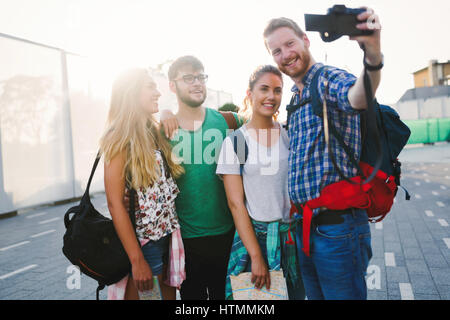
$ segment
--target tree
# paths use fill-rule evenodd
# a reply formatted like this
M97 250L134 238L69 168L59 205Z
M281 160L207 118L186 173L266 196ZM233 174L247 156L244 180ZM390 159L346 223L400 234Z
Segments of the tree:
M239 110L239 107L236 105L232 103L225 103L225 104L221 106L218 110L221 111L229 111L236 112L236 114Z

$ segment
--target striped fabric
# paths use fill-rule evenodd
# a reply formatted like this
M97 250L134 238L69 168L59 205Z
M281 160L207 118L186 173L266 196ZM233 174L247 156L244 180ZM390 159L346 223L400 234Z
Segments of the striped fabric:
M313 114L312 106L310 101L293 113L290 119L289 128L290 143L289 172L289 192L291 200L296 203L303 203L311 199L317 198L320 194L321 189L327 185L341 180L331 161L324 139L322 118ZM323 102L324 81L328 79L328 93L326 97L329 121L333 121L336 128L342 135L344 140L359 159L360 152L360 135L359 112L351 107L348 97L348 91L355 83L356 77L342 70L328 66L319 78L318 91ZM310 86L312 78L318 69L324 65L317 62L307 73L303 79L304 88L300 96L298 88L294 85L292 89L294 95L293 104L297 105L310 99ZM356 169L351 164L345 152L341 150L336 140L330 136L333 153L343 173L350 177L356 175Z
M186 279L185 268L185 256L183 243L182 241L180 229L176 229L172 234L171 240L169 248L169 261L168 276L165 283L170 286L180 288L182 282ZM107 300L124 300L126 286L128 282L129 277L127 274L123 279L116 283L108 287L108 291ZM149 240L147 239L140 239L140 243L141 247L145 245Z
M169 250L170 255L169 260L168 279L164 282L170 286L180 288L182 282L186 279L185 266L185 255L183 243L181 235L180 229L176 229L172 234L172 237Z

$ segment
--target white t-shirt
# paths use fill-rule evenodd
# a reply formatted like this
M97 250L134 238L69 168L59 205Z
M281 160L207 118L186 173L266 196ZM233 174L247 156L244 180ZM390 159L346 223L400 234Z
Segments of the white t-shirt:
M245 124L240 129L244 136L248 147L248 157L243 167L242 176L245 195L245 204L251 218L257 221L267 222L281 220L285 222L289 222L290 201L288 191L288 172L289 142L286 130L281 127L279 139L269 148L258 143L254 136L250 135L249 130L257 130L255 129L248 129ZM240 175L240 166L238 158L234 150L231 138L227 137L223 142L217 165L216 174L223 175L229 174ZM238 146L238 152L244 148Z

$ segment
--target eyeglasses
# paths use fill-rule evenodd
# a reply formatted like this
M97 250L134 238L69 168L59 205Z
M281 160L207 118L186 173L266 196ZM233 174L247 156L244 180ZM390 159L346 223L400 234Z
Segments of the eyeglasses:
M181 77L181 79L174 79L174 81L182 80L187 84L192 84L197 80L202 84L206 83L207 79L208 79L208 75L204 74L200 74L196 76L192 75L193 74L189 74Z

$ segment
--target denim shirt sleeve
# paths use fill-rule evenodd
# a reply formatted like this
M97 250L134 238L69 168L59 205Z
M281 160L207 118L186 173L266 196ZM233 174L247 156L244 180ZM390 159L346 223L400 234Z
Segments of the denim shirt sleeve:
M351 114L359 114L361 110L354 109L351 105L348 98L348 93L350 88L354 85L356 81L356 77L352 74L340 69L334 68L322 74L319 79L319 92L323 101L323 94L325 90L325 86L324 84L326 79L328 80L328 84L327 105L330 107L336 108L340 111Z

